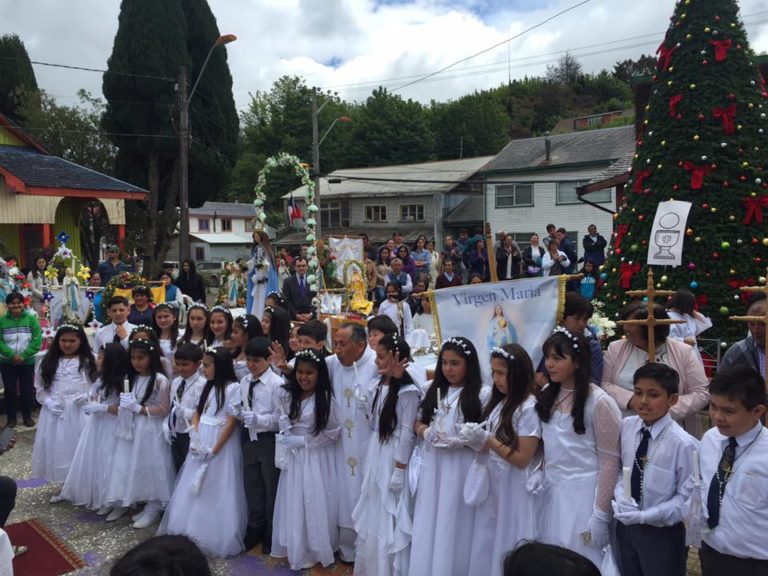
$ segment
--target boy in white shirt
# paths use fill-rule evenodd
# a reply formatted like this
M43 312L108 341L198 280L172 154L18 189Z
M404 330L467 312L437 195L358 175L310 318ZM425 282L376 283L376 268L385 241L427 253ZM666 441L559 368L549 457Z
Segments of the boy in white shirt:
M178 375L171 384L171 406L163 427L163 432L170 445L175 468L178 474L185 460L189 450L190 440L188 431L197 408L201 393L206 383L205 379L199 370L203 355L203 350L197 345L190 343L178 344L174 354L175 371Z
M702 507L709 529L704 535L699 554L703 576L762 576L768 573L768 549L765 538L768 530L768 434L761 421L766 412L766 396L765 383L761 375L750 366L740 365L720 370L709 384L710 398L709 416L715 427L707 431L701 441Z
M261 541L261 552L268 555L271 551L273 515L280 471L275 464L275 434L279 428L279 408L278 393L285 380L270 369L270 342L268 338L258 337L250 340L245 347L246 362L250 373L240 381L242 404L241 416L245 426L242 444L245 488L248 511L248 525L245 538L245 549L251 549Z
M122 296L113 296L106 304L106 312L111 322L97 330L96 335L96 350L99 350L105 343L120 343L127 351L129 337L131 332L135 326L126 320L130 311L130 305L128 299Z
M668 410L677 403L679 391L679 375L674 369L662 363L647 363L634 373L634 403L638 414L624 419L621 424L621 452L624 475L630 474L631 495L625 493L625 478L619 479L614 491L613 507L616 520L617 558L622 576L685 576L687 559L686 534L683 509L691 491L692 456L699 443L671 418Z

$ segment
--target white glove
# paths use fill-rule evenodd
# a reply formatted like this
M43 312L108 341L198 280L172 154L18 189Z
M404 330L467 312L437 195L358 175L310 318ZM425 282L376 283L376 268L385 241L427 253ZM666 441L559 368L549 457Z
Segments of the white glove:
M164 441L168 444L172 444L172 440L171 431L166 423L164 422L161 428Z
M45 407L53 414L60 417L63 413L63 406L56 400L52 397L48 397L44 402Z
M242 416L244 425L248 428L252 428L254 424L255 424L257 420L257 416L254 412L250 411L242 411Z
M458 436L462 443L476 451L479 451L484 448L491 434L481 426L475 423L467 423L461 427Z
M213 457L214 455L212 451L212 449L206 449L206 450L198 452L196 456L197 459L202 462L206 462L210 461Z
M126 401L124 406L121 398L121 408L132 411L136 414L140 414L139 413L143 407L141 404L139 404L135 397L132 397Z
M230 403L227 408L227 414L237 419L242 420L243 418L243 414L242 403L238 402L239 403Z
M279 430L282 434L287 431L291 428L291 423L289 417L286 415L281 415L278 420Z
M612 508L614 512L614 515L618 517L619 514L630 513L636 512L640 509L638 505L633 498L628 499L630 500L622 499L621 501L613 500L612 503Z
M196 412L196 408L184 408L178 407L177 410L182 410L181 414L182 414L185 421L187 422L191 422Z
M79 395L73 399L73 401L77 406L81 406L85 405L88 401L88 396L85 394L81 394Z
M305 439L304 435L297 435L287 434L282 436L282 441L284 445L287 449L296 449L305 447Z
M120 393L119 406L122 408L128 408L132 403L136 401L135 395L131 392L126 393Z
M445 436L440 439L440 443L444 445L443 447L452 450L456 450L464 448L465 446L464 442L457 436Z
M589 545L594 548L601 550L609 543L609 532L610 518L609 514L595 509L588 522L587 528L591 535Z
M389 490L395 493L400 493L403 489L405 481L406 470L402 468L395 467L392 473L389 483Z
M108 411L108 405L96 402L89 402L83 406L83 412L87 415L97 414L100 413L104 413Z
M544 487L544 480L545 478L543 470L540 468L531 473L526 482L526 488L529 493L537 497L542 491Z

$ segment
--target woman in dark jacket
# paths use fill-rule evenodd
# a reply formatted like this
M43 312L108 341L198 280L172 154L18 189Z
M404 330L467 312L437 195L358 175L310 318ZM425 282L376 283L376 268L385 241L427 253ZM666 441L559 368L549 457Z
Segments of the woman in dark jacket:
M469 252L469 260L470 274L476 274L480 276L484 282L490 282L490 271L487 251L485 247L485 242L483 238L477 236L472 238L470 244L472 247Z
M205 284L203 278L196 272L195 263L189 259L185 259L182 263L181 270L175 282L176 287L184 294L192 298L195 302L199 302L205 304L206 296Z
M496 267L498 280L505 280L516 279L520 277L520 269L522 256L519 247L515 242L511 234L506 234L503 239L500 246L496 250Z

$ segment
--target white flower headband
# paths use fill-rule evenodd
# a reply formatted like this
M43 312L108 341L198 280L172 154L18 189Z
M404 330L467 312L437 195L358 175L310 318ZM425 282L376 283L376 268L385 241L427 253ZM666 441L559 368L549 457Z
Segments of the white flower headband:
M82 328L80 325L72 323L63 323L58 326L57 331L58 332L66 329L67 330L73 330L78 331Z
M129 343L131 347L138 345L140 345L148 350L152 352L155 351L155 346L150 340L141 338L139 339L133 340Z
M189 308L190 312L193 309L201 309L207 312L209 311L208 307L204 304L200 303L193 303Z
M134 327L131 331L131 335L132 335L138 332L146 332L152 334L154 334L154 330L151 326L143 324L141 324L134 326Z
M447 344L452 344L459 347L462 351L465 356L471 356L471 351L469 347L466 342L457 338L453 337L445 341L444 346Z
M500 356L510 361L514 361L515 359L514 355L501 348L497 347L493 347L490 354Z
M558 326L553 329L553 334L560 333L564 334L568 339L572 341L574 350L579 351L579 344L578 337L572 333L566 328L562 326Z
M227 308L221 305L216 305L210 309L210 313L219 312L225 313L227 315L231 316L231 311Z
M298 360L310 360L317 363L321 362L321 359L314 350L310 349L306 349L300 351L295 354L295 358Z

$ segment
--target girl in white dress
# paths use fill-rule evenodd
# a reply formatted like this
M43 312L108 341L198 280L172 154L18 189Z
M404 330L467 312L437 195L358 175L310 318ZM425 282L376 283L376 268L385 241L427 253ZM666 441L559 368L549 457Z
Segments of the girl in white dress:
M373 431L367 451L360 498L352 514L357 535L354 573L359 576L388 576L398 574L407 574L412 527L412 506L407 480L407 467L415 442L413 427L420 398L420 389L409 374L400 364L400 359L410 358L410 346L395 333L383 337L376 347L376 363L381 377L370 384L365 392L365 397L371 400L368 420Z
M682 321L683 322L670 325L669 338L681 341L693 347L697 357L702 360L697 341L698 335L713 326L711 319L703 315L695 309L696 301L694 294L684 289L679 289L670 299L667 310L670 319Z
M588 558L597 566L601 566L603 549L608 543L612 492L621 471L619 441L621 414L614 401L600 388L590 383L590 346L582 335L572 333L563 327L557 327L543 346L546 367L551 379L542 389L536 408L542 422L542 436L545 448L544 467L545 485L539 501L539 539L543 542L563 546Z
M227 407L240 402L240 390L235 378L231 354L224 348L208 349L203 356L202 367L207 382L203 389L192 424L189 456L182 467L172 496L157 534L180 534L188 536L206 553L213 556L232 556L244 551L243 539L247 523L247 509L242 479L243 467L238 420L228 412Z
M402 299L402 285L397 281L393 281L386 284L386 300L380 304L379 308L378 315L388 316L396 325L401 336L405 338L410 334L413 329L413 321L410 306Z
M45 354L35 374L36 399L42 406L32 452L32 477L44 478L55 484L61 484L66 480L85 422L82 406L87 402L91 386L97 375L95 360L85 332L81 326L67 323L60 325L51 346ZM55 503L59 499L57 495L50 500Z
M151 326L145 325L136 325L131 331L129 338L129 343L135 340L141 339L150 341L160 352L160 359L163 373L167 376L173 376L173 357L169 358L164 355L159 339L155 331Z
M494 385L489 402L484 406L483 419L487 424L485 428L478 426L466 438L471 447L491 451L488 458L489 480L489 496L477 507L473 532L469 574L501 576L504 556L523 540L536 538L536 497L527 490L527 482L535 472L532 462L540 444L541 422L535 410L534 375L531 359L523 347L517 344L508 344L501 348L493 348L491 354L491 371Z
M152 317L152 327L158 339L162 354L168 361L173 368L173 358L177 343L179 339L179 329L178 310L173 306L166 303L162 303L155 306ZM168 375L173 376L170 372Z
M182 335L178 343L190 343L195 344L204 349L207 345L207 340L210 334L208 309L204 304L196 303L188 308L186 325Z
M207 347L219 347L224 346L231 336L233 323L233 318L231 312L224 306L217 305L210 310L209 321L210 333L207 339Z
M247 314L234 319L232 329L232 333L229 342L229 346L234 362L234 369L238 382L250 373L246 363L246 358L245 349L248 342L254 338L263 336L262 327L258 318L250 314Z
M335 446L341 430L326 363L316 351L308 349L295 354L295 367L290 380L279 393L282 414L279 419L280 433L276 439L276 452L286 455L279 481L273 520L272 557L287 558L293 570L307 569L320 562L325 568L334 562L334 551L338 548L336 459Z
M169 501L175 478L175 470L169 447L162 435L162 423L170 408L170 383L163 371L159 346L151 340L137 339L130 342L129 347L130 363L128 372L130 392L120 393L118 417L122 414L132 420L132 439L118 438L109 477L106 500L114 509L107 517L107 521L114 521L121 517L129 506L146 503L144 511L132 517L134 528L146 528L157 520L162 509Z
M129 359L127 352L120 343L107 343L99 350L96 363L99 376L92 386L88 403L83 406L83 411L86 416L86 424L81 436L68 474L61 493L61 498L93 510L98 510L98 515L107 515L112 509L105 505L107 482L117 439L115 435L119 398L126 377Z
M482 418L481 388L482 382L477 352L473 344L465 337L454 337L444 342L437 361L435 377L420 407L415 429L418 436L424 439L425 449L415 505L409 574L444 576L450 574L468 574L475 509L464 503L464 482L475 454L458 436L457 425L469 422L480 422Z

